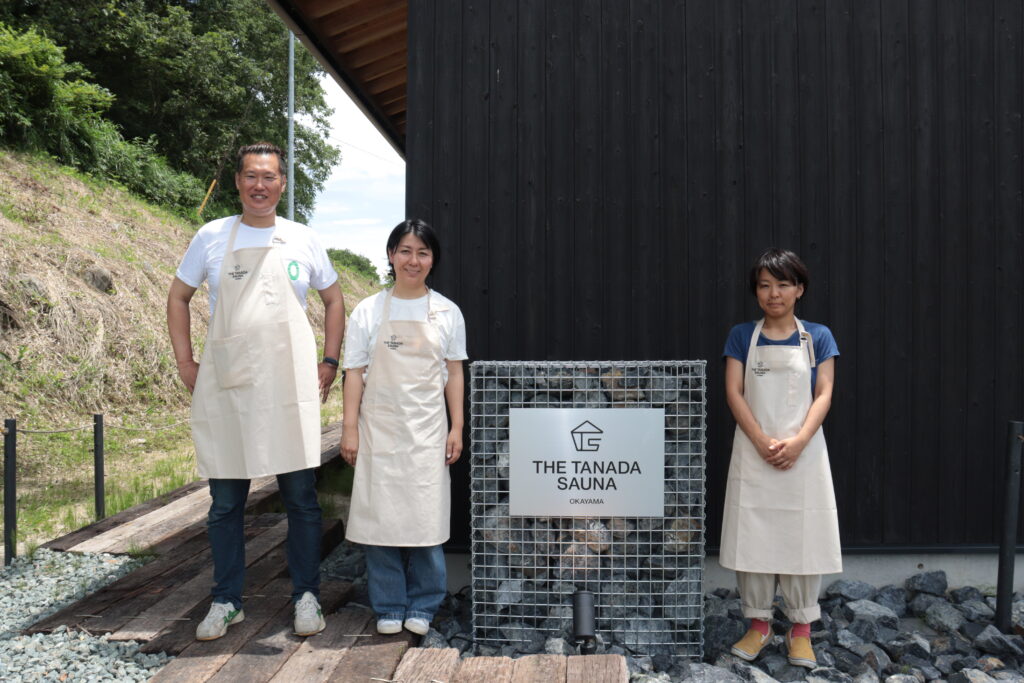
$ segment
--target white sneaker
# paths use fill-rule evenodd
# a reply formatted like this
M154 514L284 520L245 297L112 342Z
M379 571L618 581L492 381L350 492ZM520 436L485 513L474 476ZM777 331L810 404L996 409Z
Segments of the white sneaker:
M231 603L213 602L207 615L198 626L196 632L196 640L207 641L220 638L226 634L228 626L242 622L244 618L244 613L240 608L236 609Z
M376 627L379 634L389 635L401 632L402 628L402 623L400 620L390 619L378 619Z
M411 632L422 636L428 633L430 626L430 622L422 618L411 617L406 619L404 623L404 627Z
M295 604L294 613L294 634L300 636L309 636L318 633L324 629L326 625L319 602L311 592L305 592Z

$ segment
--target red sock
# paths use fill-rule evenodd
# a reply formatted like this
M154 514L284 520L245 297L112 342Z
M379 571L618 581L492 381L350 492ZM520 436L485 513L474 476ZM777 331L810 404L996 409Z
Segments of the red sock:
M770 630L770 625L768 621L754 618L752 618L750 624L750 628L759 631L763 636L769 634Z
M810 624L801 624L797 623L792 625L791 637L810 637Z

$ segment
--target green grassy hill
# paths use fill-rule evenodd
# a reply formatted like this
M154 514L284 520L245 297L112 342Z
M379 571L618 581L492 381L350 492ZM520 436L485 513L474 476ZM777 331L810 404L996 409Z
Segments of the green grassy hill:
M165 296L177 265L198 225L193 225L106 182L98 181L45 159L0 150L0 419L15 418L20 430L88 429L60 434L18 433L19 538L31 546L92 521L92 413L104 413L107 427L107 515L195 479L194 457L187 424L189 397L178 380L165 325ZM338 269L348 310L379 287L359 271ZM193 336L196 349L201 349L208 317L205 288L192 301ZM323 411L325 422L341 419L340 385ZM308 313L316 330L322 330L322 307L314 294Z

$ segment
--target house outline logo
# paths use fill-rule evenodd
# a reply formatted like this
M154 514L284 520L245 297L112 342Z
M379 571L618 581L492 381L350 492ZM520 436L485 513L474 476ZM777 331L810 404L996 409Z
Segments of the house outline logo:
M577 452L595 452L599 450L601 439L599 435L604 433L601 429L588 420L586 420L571 431L571 435Z

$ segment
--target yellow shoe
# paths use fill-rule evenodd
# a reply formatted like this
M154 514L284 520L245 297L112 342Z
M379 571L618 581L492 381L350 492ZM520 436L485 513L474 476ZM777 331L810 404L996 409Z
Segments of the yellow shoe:
M789 663L794 666L798 666L813 669L817 667L817 663L815 654L811 645L810 638L802 636L791 638L792 628L786 635L786 643Z
M761 651L770 639L771 631L767 634L763 635L756 629L750 628L743 637L732 646L731 651L732 654L746 661L752 661L757 658Z

